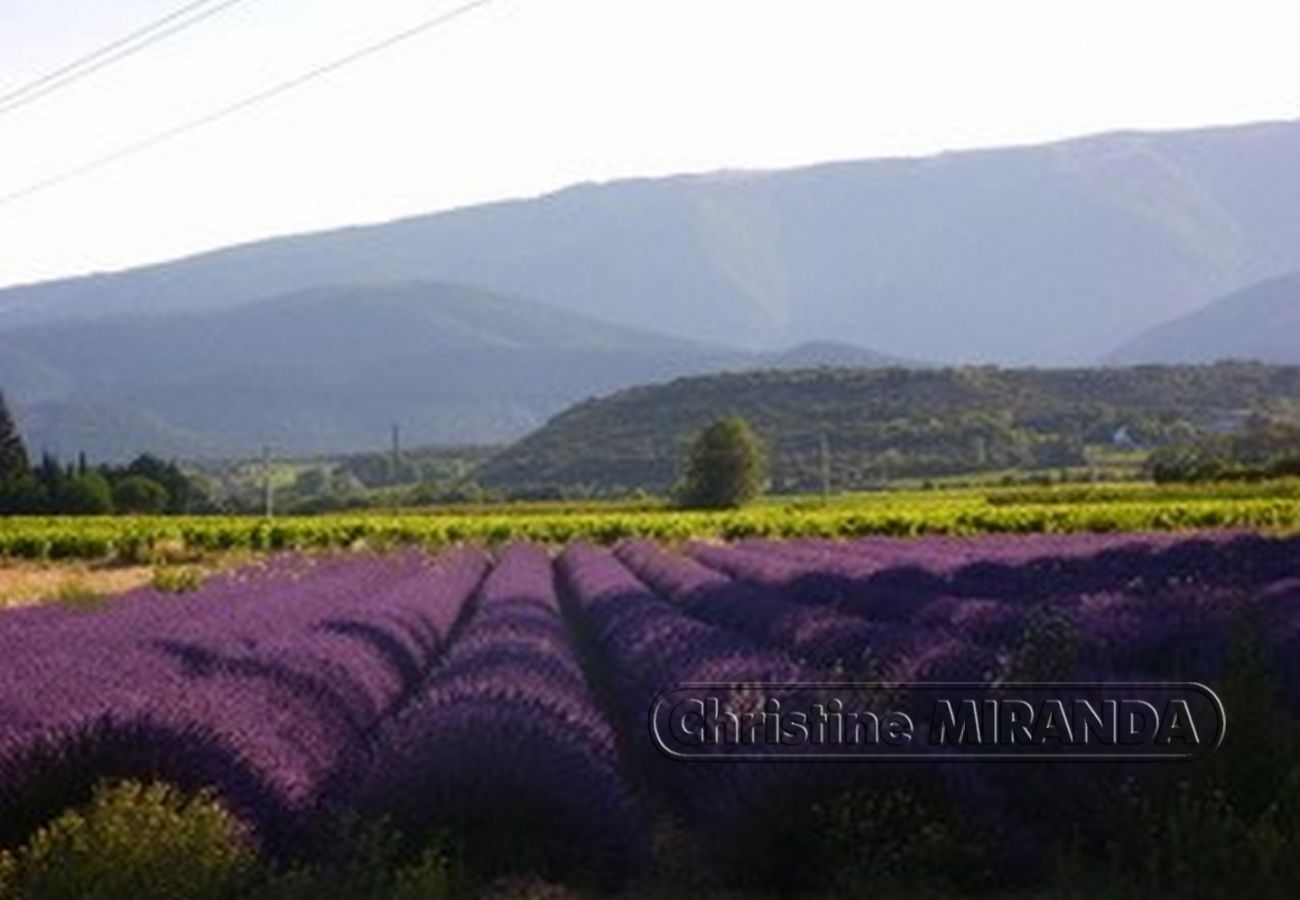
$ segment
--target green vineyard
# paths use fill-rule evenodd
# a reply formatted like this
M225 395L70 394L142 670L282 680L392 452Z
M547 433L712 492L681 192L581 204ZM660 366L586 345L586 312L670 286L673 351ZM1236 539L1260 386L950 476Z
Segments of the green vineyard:
M160 549L201 552L240 550L322 549L409 544L434 546L464 542L492 544L518 540L557 544L578 540L607 544L636 537L673 541L692 538L913 536L922 534L1049 533L1251 528L1282 531L1300 528L1300 499L1281 497L1158 499L1110 499L1093 502L1057 503L1042 497L1031 503L991 502L981 495L958 493L925 497L907 493L876 501L769 505L727 512L692 512L664 509L602 511L598 506L550 507L495 513L395 513L261 519L253 517L12 517L0 523L0 556L33 560L100 559L145 560Z

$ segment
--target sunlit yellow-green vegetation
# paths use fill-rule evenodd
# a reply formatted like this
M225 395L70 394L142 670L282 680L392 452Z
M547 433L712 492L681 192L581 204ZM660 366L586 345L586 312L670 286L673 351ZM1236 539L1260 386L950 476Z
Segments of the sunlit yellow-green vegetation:
M456 885L447 855L436 842L414 854L400 852L399 837L379 825L348 835L326 865L279 864L259 853L244 826L210 793L186 794L164 783L123 782L101 784L87 806L66 810L9 853L0 849L0 900L304 900L337 897L352 900L445 900L469 894Z
M155 589L167 593L184 593L198 589L202 584L204 577L204 572L200 567L191 565L159 565L154 568L150 583Z
M1211 528L1300 529L1300 481L1293 479L1252 484L1154 486L1149 484L890 491L839 496L774 498L741 510L709 512L680 511L653 500L605 504L598 502L525 504L261 519L254 517L13 517L0 520L0 556L33 560L112 559L127 563L194 559L209 554L290 549L372 547L528 540L557 543L579 540L608 543L632 536L674 540L690 538L911 536L936 533L969 535L1000 532L1132 531Z
M984 494L990 503L1005 505L1096 503L1107 502L1149 502L1153 503L1192 500L1215 501L1267 499L1278 500L1300 500L1300 478L1281 478L1255 482L1177 483L1154 484L1149 482L1085 483L988 489Z
M67 811L31 837L23 847L0 862L0 897L4 900L117 900L128 897L138 900L185 898L201 900L229 897L253 875L257 857L244 838L240 824L207 797L185 798L166 786L124 783L102 787L88 807Z

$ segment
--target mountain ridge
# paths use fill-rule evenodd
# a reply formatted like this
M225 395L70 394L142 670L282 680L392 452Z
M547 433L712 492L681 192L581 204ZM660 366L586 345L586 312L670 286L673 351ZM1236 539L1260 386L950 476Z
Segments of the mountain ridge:
M1010 148L984 148L917 157L834 161L789 169L705 173L582 184L528 198L252 242L142 268L0 290L0 331L57 317L230 304L314 286L376 278L442 280L525 297L609 321L758 351L829 338L878 347L898 356L950 362L1061 364L1095 361L1132 336L1254 281L1300 268L1300 174L1290 161L1300 154L1300 121L1185 130L1123 131Z
M115 460L146 451L173 457L202 458L250 455L269 443L279 452L300 454L371 449L384 441L391 423L400 423L410 444L491 443L517 438L572 402L633 384L697 372L753 368L769 358L737 349L611 324L528 300L446 283L384 281L310 289L220 310L59 322L0 331L0 383L31 446L69 458L84 450L93 458ZM860 360L887 359L862 348L851 348Z
M1195 363L1232 359L1282 363L1300 363L1300 275L1300 271L1254 284L1212 302L1188 314L1143 332L1115 350L1107 359L1112 363Z

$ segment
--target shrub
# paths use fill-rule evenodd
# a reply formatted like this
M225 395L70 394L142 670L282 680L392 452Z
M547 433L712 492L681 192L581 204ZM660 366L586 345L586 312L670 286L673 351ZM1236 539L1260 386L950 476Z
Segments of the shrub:
M0 849L0 900L9 900L13 897L12 888L15 864L12 856Z
M344 823L329 845L334 848L327 861L314 865L299 865L263 878L255 890L248 892L241 900L322 900L326 898L345 898L349 900L449 900L467 895L465 874L450 863L450 858L444 849L445 839L438 835L422 848L407 848L404 838L386 822L363 824Z
M86 809L68 811L36 834L15 854L10 866L10 891L21 900L215 900L236 895L255 873L256 858L238 822L209 796L184 797L166 785L125 782L101 786Z
M58 587L55 594L55 599L61 604L80 611L93 611L102 607L106 601L102 594L80 581L67 581Z
M981 881L988 848L980 843L980 836L934 784L900 782L895 785L850 791L815 807L816 822L813 827L819 842L814 860L836 890L855 897L855 885L869 884L898 890L897 896L932 896L961 887L972 887ZM895 896L891 889L884 896Z
M171 566L165 565L154 567L151 582L154 589L167 593L183 593L196 590L202 585L204 575L200 568L193 566Z

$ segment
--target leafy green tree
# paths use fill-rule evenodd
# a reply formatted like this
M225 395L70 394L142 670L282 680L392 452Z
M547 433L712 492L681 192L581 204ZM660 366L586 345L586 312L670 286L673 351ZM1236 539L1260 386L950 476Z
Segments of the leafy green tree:
M54 496L54 507L56 512L68 514L91 515L112 513L113 505L113 494L111 486L103 474L97 470L91 469L82 474L69 477L65 476Z
M177 513L189 511L194 505L199 504L205 499L195 484L181 470L175 463L167 462L149 454L144 454L135 458L124 470L124 476L140 476L148 479L163 487L167 497L167 501L162 511Z
M5 479L0 479L0 514L40 514L48 511L49 499L44 488L29 471L24 471Z
M2 394L0 394L0 480L15 477L28 469L28 458L20 436L10 415Z
M117 482L113 489L113 501L118 511L126 513L135 513L154 514L163 512L168 508L170 497L165 487L152 479L142 475L129 475Z
M678 503L684 507L717 509L739 507L759 496L765 488L768 477L767 451L763 443L744 418L733 416L715 421L696 435L688 450L682 481L678 491Z
M70 476L54 455L47 452L42 454L40 462L33 470L34 477L54 506L52 511L57 511L57 505L58 499L65 489Z
M29 463L25 448L3 398L0 393L0 514L36 513L44 510L46 500L43 489L35 481L28 467Z

